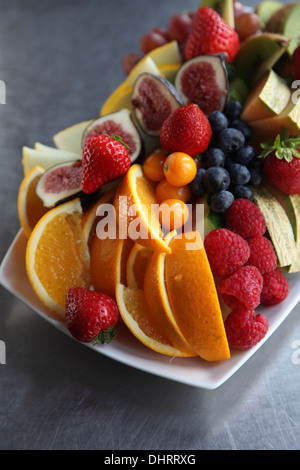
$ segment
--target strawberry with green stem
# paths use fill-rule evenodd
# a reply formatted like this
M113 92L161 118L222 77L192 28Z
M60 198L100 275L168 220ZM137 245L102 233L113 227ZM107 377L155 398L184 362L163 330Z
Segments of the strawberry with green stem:
M93 344L102 343L102 344L111 342L116 337L116 331L115 327L119 320L119 311L116 302L110 297L104 294L79 286L74 286L68 290L66 301L66 311L65 320L67 328L73 337L79 341L86 343L93 342Z
M285 194L291 195L300 193L300 135L290 136L286 128L282 128L279 135L278 134L274 142L262 143L261 146L263 150L259 157L259 158L264 159L263 166L263 172L265 180Z

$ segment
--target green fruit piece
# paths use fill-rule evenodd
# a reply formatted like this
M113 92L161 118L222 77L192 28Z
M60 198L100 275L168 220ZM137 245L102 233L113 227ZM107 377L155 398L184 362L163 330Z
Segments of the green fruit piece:
M273 33L281 34L291 39L288 49L289 54L292 55L295 49L300 43L300 2L295 2L284 6L276 11L270 18L267 22L265 26L265 31Z
M215 10L223 19L223 20L233 28L235 27L234 15L234 11L233 0L202 0L199 6L200 7L205 7L203 6L209 7Z
M39 166L46 170L57 164L78 160L81 157L77 154L53 148L39 150L24 146L22 149L22 162L24 171L24 175L27 175L35 166Z
M209 232L215 229L222 228L222 217L218 214L213 212L210 207L208 203L208 194L206 194L196 201L196 205L204 205L203 219L199 220L196 220L196 225L195 229L199 231L201 235L205 238Z
M67 152L71 152L81 156L82 152L82 137L84 132L87 127L93 120L85 121L71 126L59 132L53 136L53 140L56 147L60 150Z
M253 87L269 72L288 48L290 41L289 39L282 35L270 33L262 33L250 37L243 42L237 55L234 62L235 72L235 76L244 80L248 86Z
M271 69L268 74L257 84L250 94L245 104L241 117L242 120L248 122L271 117L282 113L288 104L291 98L291 93L290 89L282 78Z
M263 1L257 6L255 11L258 16L259 16L261 24L261 27L264 28L268 21L274 13L278 10L284 6L281 2L270 0L266 0L264 1Z
M273 141L280 132L282 128L286 128L290 136L294 136L300 133L300 99L298 99L295 105L291 99L289 103L282 113L273 117L269 118L261 119L254 121L248 122L252 130L253 136L251 143L257 150L261 150L260 143L262 142Z
M300 194L288 195L281 192L273 186L264 184L268 190L279 202L285 211L292 226L293 231L296 244L297 254L295 261L285 269L290 273L299 272L300 270Z
M222 219L220 215L218 214L217 214L210 209L204 221L204 232L205 236L211 231L222 227Z
M293 230L292 225L283 207L275 196L267 189L263 187L253 188L254 194L254 201L261 211L266 222L267 230L275 250L277 257L277 262L279 267L287 267L292 265L297 262L298 254Z
M242 79L238 77L236 77L231 81L229 86L230 94L230 99L236 99L243 104L247 98L249 94L249 88L245 81L245 80Z

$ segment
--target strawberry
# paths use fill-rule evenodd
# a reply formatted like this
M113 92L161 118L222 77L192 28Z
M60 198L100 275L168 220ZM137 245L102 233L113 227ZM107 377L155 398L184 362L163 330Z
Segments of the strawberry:
M299 80L300 78L300 46L298 46L295 50L292 56L291 61L291 70L292 76L295 80Z
M160 136L161 143L164 149L168 152L173 152L177 151L186 153L193 157L200 153L204 152L207 148L210 142L212 135L212 131L208 119L196 104L188 104L188 105L177 108L164 122L161 129Z
M82 178L81 183L83 192L89 194L97 190L105 184L121 177L127 172L131 164L131 161L127 149L125 145L118 136L98 135L94 135L87 138L84 143L82 157Z
M82 342L94 342L94 344L101 342L102 344L110 342L116 335L115 326L119 319L119 312L115 301L110 297L106 295L83 287L76 286L69 289L66 300L66 308L65 321L68 329L73 337Z
M240 45L239 37L235 30L226 23L216 11L208 7L201 7L196 12L193 19L191 30L185 45L184 53L186 60L188 60L199 55L210 54L225 53L227 57L227 62L232 62L238 52Z
M300 193L300 135L291 137L290 138L287 129L283 128L280 133L276 138L274 142L266 143L261 144L263 151L259 157L264 159L263 168L264 177L266 181L274 186L285 194L295 194Z

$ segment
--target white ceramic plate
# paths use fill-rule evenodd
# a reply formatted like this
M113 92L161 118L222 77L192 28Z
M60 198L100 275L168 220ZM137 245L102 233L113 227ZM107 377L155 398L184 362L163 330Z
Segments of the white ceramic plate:
M259 344L247 351L233 351L230 359L220 363L208 363L199 358L172 358L155 353L137 341L123 325L119 325L118 337L111 343L103 346L82 345L93 349L97 352L129 366L178 382L206 389L214 389L218 387L231 377L263 344L280 325L293 309L300 299L300 272L289 276L290 292L288 298L283 302L274 307L256 309L260 312L267 315L270 325L268 333ZM69 336L69 332L62 321L48 312L36 296L27 278L25 266L25 260L26 238L24 233L20 230L2 262L0 269L0 283L18 298L34 310L43 318L55 327Z

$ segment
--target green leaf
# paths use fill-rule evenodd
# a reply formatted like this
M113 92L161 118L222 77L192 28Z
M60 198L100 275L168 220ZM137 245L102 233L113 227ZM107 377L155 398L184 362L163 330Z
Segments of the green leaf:
M282 127L280 131L280 140L283 142L289 139L289 133L287 129L287 128Z
M117 333L114 325L111 325L110 327L105 330L101 330L99 334L94 338L93 345L95 345L101 342L101 344L109 343L115 338Z
M293 148L292 147L291 151L294 157L296 158L300 158L300 153L297 149Z
M123 141L122 137L118 136L119 135L115 135L103 134L105 135L112 138L113 139L121 143L125 146L126 150L129 151L129 146Z
M284 159L289 162L294 158L300 158L300 135L293 136L289 136L288 129L282 127L279 134L276 137L274 142L269 142L261 143L262 151L258 158L266 158L270 153L275 152L276 157L281 160Z

